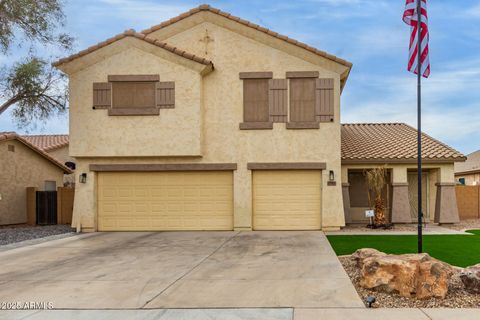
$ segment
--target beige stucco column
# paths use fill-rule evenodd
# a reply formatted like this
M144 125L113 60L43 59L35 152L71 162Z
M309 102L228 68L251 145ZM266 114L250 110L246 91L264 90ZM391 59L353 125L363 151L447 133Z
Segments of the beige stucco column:
M342 166L341 169L341 179L340 179L342 186L342 194L343 202L344 214L345 224L353 223L352 222L352 221L350 209L350 204L349 187L350 185L348 181L348 167L346 166Z
M89 172L89 165L88 161L77 159L76 163L77 167L75 173L75 198L72 219L72 227L76 228L80 227L82 232L91 232L96 231L96 225L95 218L97 213L96 198L96 176L95 172ZM86 183L79 183L79 176L83 173L87 173L87 178Z
M252 171L247 169L246 164L240 164L233 174L234 179L233 183L234 189L234 230L252 230L252 216L253 212L252 203Z
M334 161L327 163L327 169L322 171L322 230L326 231L333 230L338 230L345 225L345 221L343 204L342 193L341 177L338 177L339 173L342 176L342 169L339 161ZM330 184L328 181L329 179L329 171L333 169L335 176L335 183Z
M391 223L411 223L412 221L410 210L410 206L408 192L407 168L403 166L394 166L392 172L392 204Z
M344 210L345 222L347 224L352 223L351 215L350 210L350 205L349 188L350 184L347 182L343 182L342 185L342 193Z
M436 194L435 211L434 223L455 223L459 222L459 218L456 198L454 177L453 166L449 166L441 166L439 169L438 179L440 180L436 184L437 190Z

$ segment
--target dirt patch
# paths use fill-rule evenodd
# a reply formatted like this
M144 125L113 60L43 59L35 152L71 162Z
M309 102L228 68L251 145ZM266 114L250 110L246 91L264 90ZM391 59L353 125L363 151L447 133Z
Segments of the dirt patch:
M406 298L396 294L392 294L384 293L362 288L359 284L360 276L360 271L350 256L341 256L339 259L350 278L362 300L365 303L367 296L374 296L376 301L373 307L382 308L462 308L480 308L480 294L472 294L465 291L459 276L460 269L453 275L449 284L449 290L445 299L434 298L423 300L418 300L414 298Z

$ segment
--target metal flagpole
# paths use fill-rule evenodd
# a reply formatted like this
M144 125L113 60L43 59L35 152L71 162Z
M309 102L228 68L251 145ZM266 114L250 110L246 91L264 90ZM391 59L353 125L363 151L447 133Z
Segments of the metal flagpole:
M422 163L421 154L422 148L421 141L422 143L421 128L421 69L422 71L421 52L421 0L417 0L417 56L418 60L417 67L417 114L417 156L418 190L418 253L422 253L423 249L422 232L422 219L423 215L422 208Z

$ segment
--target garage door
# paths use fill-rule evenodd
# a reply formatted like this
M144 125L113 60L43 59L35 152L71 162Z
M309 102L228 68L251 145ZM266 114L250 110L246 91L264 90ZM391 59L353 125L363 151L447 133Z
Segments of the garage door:
M98 231L137 231L160 230L233 230L233 182L232 173L224 171L218 172L211 171L207 172L98 172Z
M318 230L321 226L321 171L315 170L284 170L280 171L253 171L253 226L255 230Z

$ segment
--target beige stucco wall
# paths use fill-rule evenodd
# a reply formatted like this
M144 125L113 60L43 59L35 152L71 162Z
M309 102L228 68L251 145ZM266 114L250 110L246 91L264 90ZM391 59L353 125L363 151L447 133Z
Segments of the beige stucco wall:
M208 58L214 62L215 70L201 78L198 72L178 65L152 54L143 52L137 43L135 48L117 52L115 48L104 48L115 52L114 56L106 57L92 65L82 67L79 62L70 77L71 104L70 111L70 141L71 155L76 158L77 174L88 173L87 184L77 184L76 189L73 225L80 222L84 230L96 230L96 175L87 168L90 163L190 163L194 162L217 163L238 163L238 168L234 173L234 226L238 229L250 229L252 213L251 171L247 170L247 162L326 162L327 170L323 171L322 202L322 224L323 228L344 226L344 218L340 182L335 186L327 186L328 171L333 169L340 180L340 73L347 69L324 58L300 51L305 56L300 58L297 51L287 53L279 49L278 44L265 44L209 22L202 22L190 29L162 40L198 55L205 56L205 45L200 40L205 36L205 29L214 40L208 47ZM274 130L239 130L239 123L243 121L242 82L239 78L239 72L252 71L272 71L275 78L285 78L286 71L320 71L320 77L335 78L335 121L331 123L321 123L318 130L287 130L284 124L274 124ZM176 81L176 109L160 110L160 117L109 117L106 110L91 110L92 81L105 81L108 74L143 74L159 73L161 80ZM286 52L292 49L292 45L284 44Z
M472 174L456 175L455 177L456 181L459 181L460 178L464 178L465 180L465 185L480 185L480 173L474 173Z
M69 147L68 145L66 146L49 151L47 153L51 156L58 160L60 163L65 164L65 162L75 162L74 158L69 155Z
M426 172L428 172L427 194L428 200L428 213L432 223L434 219L437 187L436 188L436 183L449 183L454 182L453 163L438 163L436 164L422 164L422 169ZM342 183L348 183L348 170L360 170L372 168L380 166L384 166L392 172L392 183L408 183L408 171L417 169L416 164L408 164L404 163L390 164L378 163L380 164L342 164ZM369 220L364 217L364 211L368 208L350 208L354 223L363 223Z
M44 190L45 180L56 181L57 186L63 186L63 170L58 167L23 144L15 140L0 142L0 193L1 197L0 204L0 225L11 224L26 223L27 219L26 210L26 187L36 187L40 190ZM9 145L15 146L15 152L7 151Z

